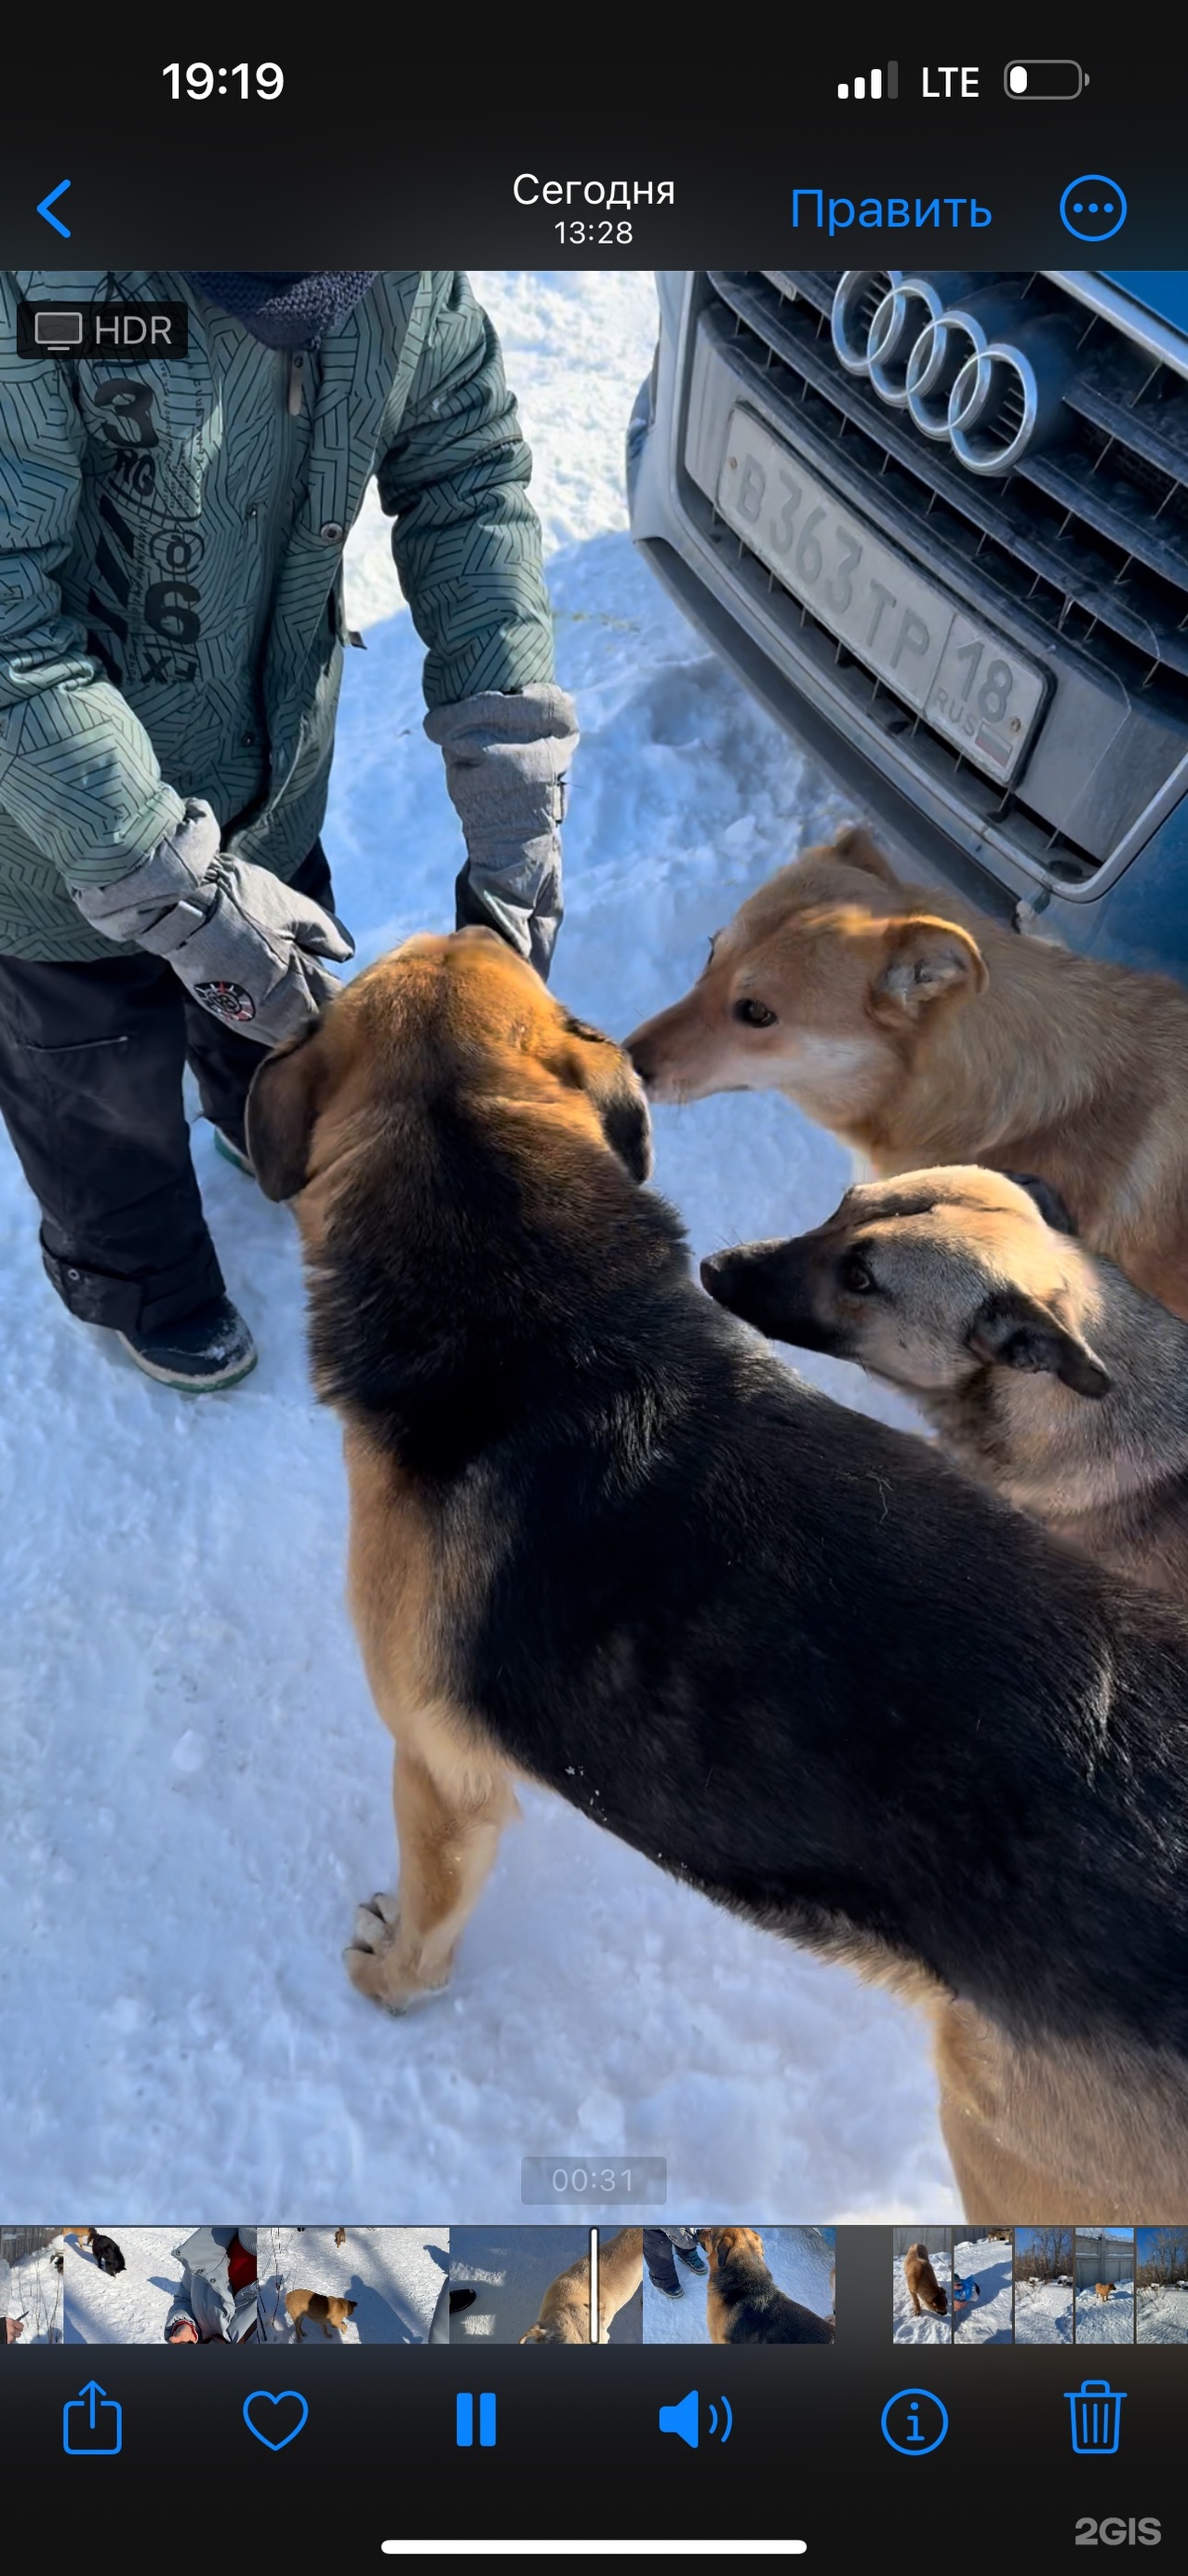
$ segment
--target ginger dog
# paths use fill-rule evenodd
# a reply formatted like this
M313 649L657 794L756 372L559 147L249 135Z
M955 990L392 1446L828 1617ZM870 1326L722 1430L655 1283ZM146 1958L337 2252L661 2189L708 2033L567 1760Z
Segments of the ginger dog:
M1179 1315L1188 1313L1188 993L1178 983L1028 939L956 896L900 881L865 829L853 828L780 872L716 935L705 970L688 995L635 1030L627 1047L654 1102L691 1102L728 1089L776 1089L863 1155L879 1178L949 1162L1033 1173L1057 1189L1082 1240Z
M1188 1604L1188 1325L1072 1237L1061 1202L1046 1184L976 1168L946 1166L852 1188L824 1225L789 1241L735 1247L703 1262L702 1281L721 1304L773 1338L847 1358L911 1395L956 1463L1094 1561Z
M519 2338L520 2343L588 2344L592 2341L590 2259L588 2253L556 2277L545 2291L536 2323ZM642 2276L642 2227L627 2227L609 2240L599 2235L599 2344L609 2343L611 2322L640 2287Z
M947 2293L938 2281L925 2244L919 2241L909 2248L904 2258L904 2275L914 2314L918 2316L925 2310L932 2314L943 2317L948 2313Z
M328 2340L332 2332L341 2334L348 2320L355 2313L357 2301L303 2288L297 2288L285 2295L285 2308L294 2327L297 2340L304 2340L302 2318L320 2326L323 2337Z

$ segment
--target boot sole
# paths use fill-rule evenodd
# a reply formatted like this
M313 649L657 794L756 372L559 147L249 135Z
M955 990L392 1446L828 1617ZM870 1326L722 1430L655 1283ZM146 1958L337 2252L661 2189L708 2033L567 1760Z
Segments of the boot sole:
M199 1378L191 1378L148 1361L124 1333L119 1332L116 1336L142 1374L177 1391L193 1395L230 1389L244 1381L255 1370L259 1353L254 1351L249 1359L216 1375L206 1374Z

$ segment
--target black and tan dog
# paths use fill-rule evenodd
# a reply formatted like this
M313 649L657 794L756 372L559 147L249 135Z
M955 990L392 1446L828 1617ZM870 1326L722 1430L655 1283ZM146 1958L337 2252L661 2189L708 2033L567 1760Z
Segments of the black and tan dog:
M355 980L305 1038L264 1062L249 1101L249 1152L266 1192L295 1200L308 1266L315 1383L346 1424L352 1604L376 1701L394 1736L401 1889L362 1908L347 1965L359 1991L396 2010L442 1986L512 1806L515 1775L543 1783L663 1867L745 1917L959 2016L945 2071L960 2111L947 2130L971 2217L1124 2219L1137 2207L1188 2217L1188 1626L1166 1602L1113 1583L914 1442L808 1390L697 1288L675 1214L644 1188L650 1146L644 1096L624 1054L569 1015L493 933L417 938Z
M724 1305L776 1339L841 1355L912 1395L951 1456L970 1473L1095 1560L1188 1604L1188 1325L1074 1239L1063 1204L1045 1183L957 1165L852 1188L826 1224L788 1242L737 1247L704 1263L703 1281Z
M823 2318L779 2289L768 2267L762 2235L756 2230L738 2225L700 2229L700 2241L708 2254L707 2320L711 2342L722 2344L827 2344L835 2341L834 2320Z
M127 2267L122 2251L114 2239L92 2227L64 2228L61 2232L64 2238L74 2237L79 2247L89 2250L97 2266L111 2277L115 2277Z

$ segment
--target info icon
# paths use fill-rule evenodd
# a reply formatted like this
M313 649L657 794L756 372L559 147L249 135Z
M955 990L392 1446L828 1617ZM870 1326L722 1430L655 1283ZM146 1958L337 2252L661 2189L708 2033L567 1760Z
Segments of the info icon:
M922 2388L906 2388L895 2393L885 2404L880 2420L883 2437L893 2449L904 2456L926 2456L937 2449L944 2440L948 2430L949 2420L946 2408L933 2391Z

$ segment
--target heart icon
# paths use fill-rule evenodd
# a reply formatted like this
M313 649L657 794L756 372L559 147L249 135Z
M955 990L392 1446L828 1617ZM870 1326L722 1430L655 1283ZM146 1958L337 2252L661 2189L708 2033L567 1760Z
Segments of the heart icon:
M300 2392L293 2390L277 2392L256 2389L247 2396L242 2409L244 2420L253 2436L265 2447L274 2452L286 2447L301 2432L308 2418L308 2402ZM253 2409L272 2408L274 2425L278 2421L275 2409L293 2407L299 2410L296 2420L284 2431L266 2431L253 2418Z

